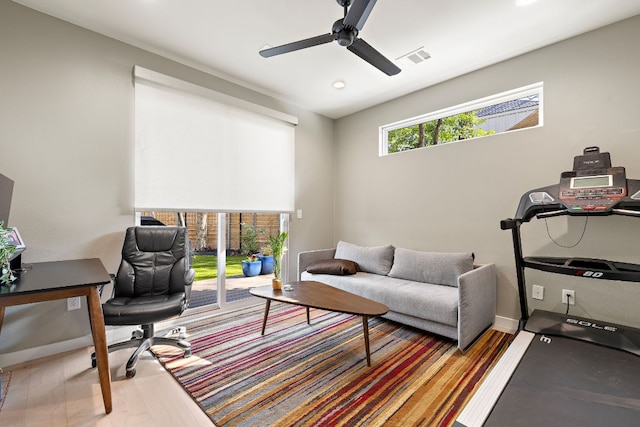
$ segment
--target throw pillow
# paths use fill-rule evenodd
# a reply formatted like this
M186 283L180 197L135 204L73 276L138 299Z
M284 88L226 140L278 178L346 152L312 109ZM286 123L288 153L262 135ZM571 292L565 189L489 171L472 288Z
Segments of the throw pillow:
M370 247L364 247L341 241L339 241L336 248L336 252L333 258L340 259L346 259L356 262L360 271L383 275L388 275L393 263L394 253L394 247L390 245Z
M307 272L314 274L346 275L350 275L355 274L358 270L358 264L352 261L341 259L330 259L316 262L307 267Z
M469 271L473 268L473 263L474 257L473 253L450 253L426 252L397 248L395 252L395 256L393 266L389 274L390 277L428 283L452 286L458 286L458 276Z

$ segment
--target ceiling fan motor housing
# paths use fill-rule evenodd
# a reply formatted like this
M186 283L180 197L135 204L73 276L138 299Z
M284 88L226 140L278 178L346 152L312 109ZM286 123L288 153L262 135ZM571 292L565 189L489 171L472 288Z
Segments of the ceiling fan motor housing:
M333 25L332 30L332 34L334 34L334 37L338 44L346 47L351 45L355 40L358 34L358 30L357 29L345 26L342 19L338 19Z

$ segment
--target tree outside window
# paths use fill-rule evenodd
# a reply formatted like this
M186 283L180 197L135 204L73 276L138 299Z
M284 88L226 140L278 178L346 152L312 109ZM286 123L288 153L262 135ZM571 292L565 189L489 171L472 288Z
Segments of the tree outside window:
M389 131L388 136L388 153L392 153L456 141L494 134L494 130L487 131L477 126L487 121L478 117L476 110L430 121L395 130Z

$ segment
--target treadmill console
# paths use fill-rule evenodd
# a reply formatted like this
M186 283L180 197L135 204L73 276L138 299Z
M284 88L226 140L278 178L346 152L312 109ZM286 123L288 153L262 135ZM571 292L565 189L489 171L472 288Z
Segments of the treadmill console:
M598 147L587 147L582 156L576 156L574 160L574 171L562 172L558 191L559 201L572 213L579 213L583 211L607 211L617 204L627 193L625 170L623 167L611 167L610 153L600 153Z
M586 147L582 154L574 158L573 171L562 172L559 183L527 192L521 198L516 214L514 218L502 221L501 225L502 229L509 229L515 227L515 222L526 222L537 216L538 218L561 215L604 215L617 214L635 216L640 216L640 180L626 179L625 167L612 167L609 152L601 153L598 147Z

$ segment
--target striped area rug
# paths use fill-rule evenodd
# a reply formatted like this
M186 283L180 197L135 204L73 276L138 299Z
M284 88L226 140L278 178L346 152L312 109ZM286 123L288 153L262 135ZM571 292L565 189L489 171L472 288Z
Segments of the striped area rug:
M218 426L412 426L451 425L477 385L506 348L512 336L496 331L489 331L465 354L460 353L453 342L427 334L418 330L378 318L369 320L372 367L366 365L361 317L311 309L311 325L306 324L305 308L275 303L271 307L265 337L260 334L264 306L260 305L216 316L208 320L187 325L188 340L192 343L192 356L185 359L172 347L157 346L153 349L161 362Z

